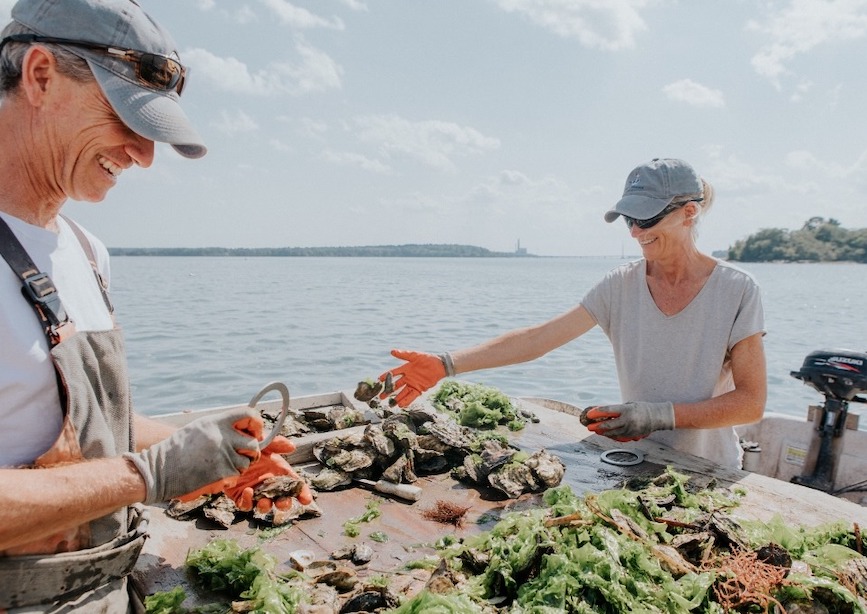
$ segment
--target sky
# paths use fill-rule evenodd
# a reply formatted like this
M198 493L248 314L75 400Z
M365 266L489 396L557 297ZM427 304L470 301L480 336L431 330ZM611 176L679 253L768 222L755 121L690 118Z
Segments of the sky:
M630 169L655 157L684 158L717 190L716 204L702 221L698 242L704 251L723 250L762 228L798 229L811 217L835 218L846 228L867 228L867 0L139 0L147 12L171 32L190 75L181 103L210 148L204 159L186 160L162 143L150 169L129 169L102 203L69 203L64 210L113 247L298 247L434 243L470 244L496 251L513 251L519 243L532 254L555 256L602 256L640 253L623 222L605 223L602 214L616 203ZM7 21L13 1L0 0L0 17Z

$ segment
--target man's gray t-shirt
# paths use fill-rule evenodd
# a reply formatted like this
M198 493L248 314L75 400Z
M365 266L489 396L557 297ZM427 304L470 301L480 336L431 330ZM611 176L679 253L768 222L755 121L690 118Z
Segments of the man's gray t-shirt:
M724 261L719 261L701 291L682 311L670 317L662 313L654 302L646 283L646 261L642 259L616 267L585 295L581 303L593 317L612 343L623 401L690 403L715 397L734 389L730 361L730 350L741 340L764 331L764 319L759 287L748 273ZM709 459L723 466L739 467L742 453L733 427L712 429L684 429L654 432L649 438L686 452Z

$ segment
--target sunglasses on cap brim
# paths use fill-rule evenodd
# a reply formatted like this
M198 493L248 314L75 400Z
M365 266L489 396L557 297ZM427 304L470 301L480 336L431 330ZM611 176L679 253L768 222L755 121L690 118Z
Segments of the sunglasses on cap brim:
M186 69L178 60L164 55L116 47L93 42L29 34L13 34L0 40L0 52L8 42L55 44L80 47L95 51L100 51L113 58L135 64L135 70L136 76L140 83L151 89L158 91L176 91L179 96L182 92L185 83Z

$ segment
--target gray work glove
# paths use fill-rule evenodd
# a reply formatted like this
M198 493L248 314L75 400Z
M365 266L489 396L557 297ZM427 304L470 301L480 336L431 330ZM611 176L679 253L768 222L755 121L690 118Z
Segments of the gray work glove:
M258 440L252 435L239 429L247 429L252 420L262 421L258 411L248 408L233 409L214 416L202 417L179 429L166 439L138 453L127 453L122 455L133 463L144 479L147 487L146 504L151 504L172 499L227 477L239 475L259 454Z
M674 405L670 402L653 403L649 402L629 402L624 404L604 406L592 408L588 413L589 418L598 417L598 421L594 421L587 427L594 432L619 441L627 441L641 438L659 430L671 430L675 428Z

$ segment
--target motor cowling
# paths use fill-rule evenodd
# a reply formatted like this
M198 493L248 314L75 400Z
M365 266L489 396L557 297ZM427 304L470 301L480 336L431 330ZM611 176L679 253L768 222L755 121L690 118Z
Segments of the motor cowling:
M843 349L813 351L807 355L800 370L790 372L791 376L801 380L816 389L827 397L846 401L867 402L867 399L855 398L858 394L867 391L867 354Z

